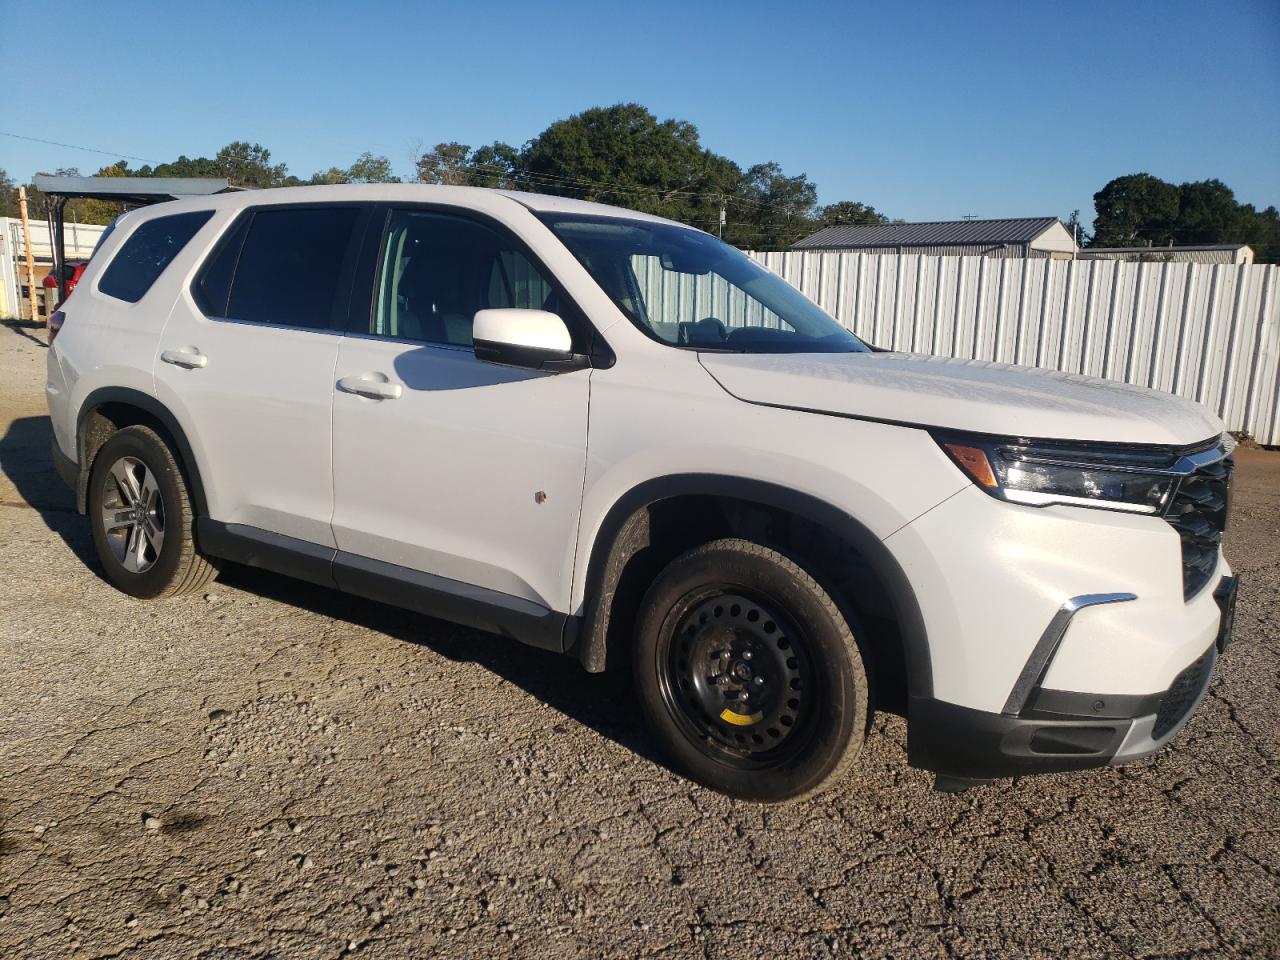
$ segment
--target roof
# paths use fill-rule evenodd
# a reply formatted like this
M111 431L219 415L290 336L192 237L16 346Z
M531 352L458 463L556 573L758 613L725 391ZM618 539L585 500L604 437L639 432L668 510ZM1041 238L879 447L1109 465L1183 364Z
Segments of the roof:
M620 218L667 224L689 230L697 229L675 221L620 207L548 195L479 187L409 183L308 185L244 191L233 188L219 196L186 195L177 199L178 207L165 209L221 209L289 203L343 201L420 203L424 202L459 203L483 210L495 210L514 202L533 212L575 213L585 215ZM101 178L117 180L129 178Z
M138 203L149 203L186 197L205 196L236 190L226 179L208 178L123 177L89 177L36 174L33 185L44 194L72 197L102 199Z
M1059 221L1057 217L948 221L892 224L843 225L824 228L794 244L793 249L837 249L842 248L987 244L1021 244L1033 241Z
M1181 252L1227 250L1234 251L1246 248L1248 244L1238 243L1226 244L1199 244L1168 246L1138 246L1116 247L1086 247L1081 249L1081 255L1092 253L1123 253L1146 254L1173 253Z

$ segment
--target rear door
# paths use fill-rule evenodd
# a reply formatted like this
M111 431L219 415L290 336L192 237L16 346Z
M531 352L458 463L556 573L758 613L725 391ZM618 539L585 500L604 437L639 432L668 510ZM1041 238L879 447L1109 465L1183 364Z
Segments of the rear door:
M154 368L157 393L182 421L199 464L212 520L235 526L231 532L259 538L265 532L333 550L332 509L331 415L334 368L347 319L354 262L369 213L366 205L267 205L246 210L225 230L190 286L179 296L162 335Z
M406 207L386 211L381 244L371 244L372 316L342 341L334 383L334 528L339 554L336 573L339 583L369 575L427 585L438 593L456 593L538 618L548 611L566 611L585 466L590 369L558 374L496 365L476 359L471 342L472 318L478 309L505 307L547 309L565 316L576 310L532 252L500 224L462 211ZM575 312L570 327L581 331L585 319Z

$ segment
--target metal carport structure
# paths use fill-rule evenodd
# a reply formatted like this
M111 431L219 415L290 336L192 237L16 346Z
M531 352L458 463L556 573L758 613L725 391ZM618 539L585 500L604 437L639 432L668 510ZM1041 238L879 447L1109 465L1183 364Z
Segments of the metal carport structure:
M52 240L55 275L58 281L59 302L66 299L64 212L66 203L72 199L93 199L120 203L129 208L148 205L186 197L205 196L242 189L221 178L109 177L58 176L36 173L33 184L43 195L56 199L52 206L54 234Z

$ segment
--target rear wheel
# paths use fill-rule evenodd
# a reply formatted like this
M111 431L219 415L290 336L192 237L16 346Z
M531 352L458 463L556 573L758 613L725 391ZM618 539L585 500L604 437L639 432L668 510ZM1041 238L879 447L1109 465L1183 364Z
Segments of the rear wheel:
M776 801L799 798L835 784L855 762L864 736L869 708L866 675L860 653L846 619L826 591L793 560L758 544L741 540L719 540L686 553L662 571L643 601L633 652L633 666L646 718L658 739L681 768L703 784L744 799Z
M217 569L197 551L194 539L194 517L187 486L171 451L158 433L146 426L129 426L117 432L102 447L94 460L89 482L88 509L96 551L108 580L121 590L140 599L168 596L196 590L210 583Z

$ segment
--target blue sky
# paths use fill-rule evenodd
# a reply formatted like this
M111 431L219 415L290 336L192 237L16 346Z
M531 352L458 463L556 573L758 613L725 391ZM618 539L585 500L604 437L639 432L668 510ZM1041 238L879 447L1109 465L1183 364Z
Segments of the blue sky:
M403 3L378 0L361 5L259 1L177 6L58 4L47 37L9 52L0 129L164 162L179 155L210 155L233 138L259 141L300 177L331 165L346 166L364 150L385 154L404 175L414 148L442 141L522 143L553 121L592 106L631 100L697 125L704 144L744 165L771 159L816 181L822 202L856 199L907 220L1058 214L1077 208L1091 221L1093 193L1114 176L1143 170L1172 181L1220 177L1247 203L1280 205L1280 1L1099 3L695 3ZM22 179L38 170L74 165L89 173L113 157L0 137L0 166Z

